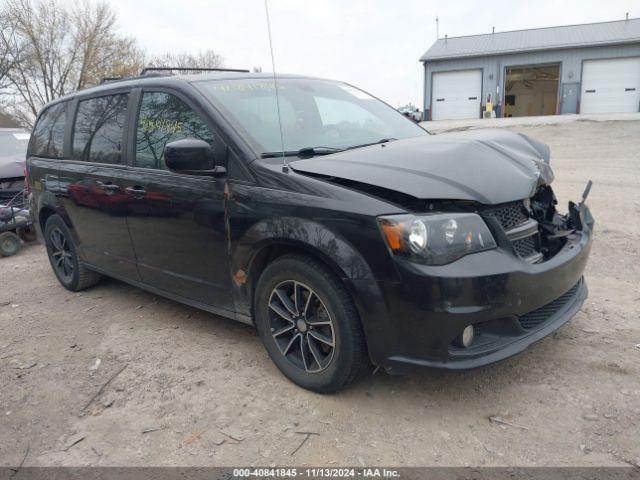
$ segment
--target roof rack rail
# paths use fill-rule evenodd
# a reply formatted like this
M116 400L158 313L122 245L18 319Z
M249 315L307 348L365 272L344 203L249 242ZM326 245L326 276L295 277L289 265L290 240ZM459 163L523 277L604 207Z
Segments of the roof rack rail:
M208 72L206 71L225 72L248 73L251 71L247 69L239 69L217 68L209 68L205 67L201 68L197 67L146 67L141 71L140 76L145 76L152 72L170 72L174 71L197 72Z
M102 84L120 81L125 80L126 78L118 76L113 76L109 77L103 77L100 81L101 86Z

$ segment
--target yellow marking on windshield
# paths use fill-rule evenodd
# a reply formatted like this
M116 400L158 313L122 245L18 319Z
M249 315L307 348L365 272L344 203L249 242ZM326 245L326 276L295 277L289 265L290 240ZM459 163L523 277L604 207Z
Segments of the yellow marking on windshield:
M235 82L226 84L222 83L214 83L211 87L213 91L228 92L260 91L275 91L275 86L273 82L263 82L245 83ZM281 85L277 85L279 90L284 90L285 86Z
M170 133L172 134L181 132L183 128L183 123L175 120L161 119L156 119L148 117L143 117L140 121L140 126L143 132L147 133L160 131L166 133Z

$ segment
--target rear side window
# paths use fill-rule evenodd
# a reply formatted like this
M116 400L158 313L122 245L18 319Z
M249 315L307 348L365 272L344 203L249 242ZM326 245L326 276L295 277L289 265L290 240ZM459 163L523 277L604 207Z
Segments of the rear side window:
M201 139L213 145L214 138L210 129L198 114L179 98L171 94L163 92L145 92L142 97L136 133L136 149L135 166L147 168L166 169L163 154L164 146L170 142L187 138Z
M61 158L63 155L63 146L66 123L67 103L66 102L53 105L44 111L39 118L33 132L29 148L29 155L53 158Z
M112 164L123 164L122 152L123 140L123 132L126 116L129 93L87 99L79 102L74 126L72 155L74 159L83 161Z

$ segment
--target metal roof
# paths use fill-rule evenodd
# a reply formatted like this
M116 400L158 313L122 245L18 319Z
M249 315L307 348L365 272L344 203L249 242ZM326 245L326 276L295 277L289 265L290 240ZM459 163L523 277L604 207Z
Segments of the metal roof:
M586 24L540 28L466 36L442 38L438 39L420 59L421 62L463 57L487 56L499 54L556 49L640 42L640 18L625 20Z

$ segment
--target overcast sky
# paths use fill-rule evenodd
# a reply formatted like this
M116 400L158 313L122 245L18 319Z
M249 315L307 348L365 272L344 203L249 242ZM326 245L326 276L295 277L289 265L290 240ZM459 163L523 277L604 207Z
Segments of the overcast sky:
M580 1L550 0L525 1L509 0L492 1L452 0L269 0L269 6L277 72L309 75L346 81L362 88L396 106L411 102L422 105L422 68L418 60L436 39L436 15L440 20L440 35L457 36L491 32L493 25L498 31L624 19L625 12L630 12L630 17L640 17L640 3L636 0L584 0ZM135 37L149 53L184 52L212 49L223 55L227 67L250 68L258 65L265 71L271 71L264 0L109 0L118 15L121 32Z

